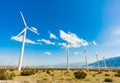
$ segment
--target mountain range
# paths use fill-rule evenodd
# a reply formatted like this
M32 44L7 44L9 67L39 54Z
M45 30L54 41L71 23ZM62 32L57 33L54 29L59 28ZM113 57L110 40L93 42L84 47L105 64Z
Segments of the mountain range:
M114 57L106 59L105 60L107 67L114 67L112 68L116 67L120 67L120 56L116 57ZM98 61L99 63L100 67L104 67L105 65L104 64L104 60L100 60ZM88 65L91 67L97 67L97 62L95 62Z
M120 56L116 57L114 57L106 59L105 60L107 67L111 68L111 67L115 68L120 67ZM73 68L78 68L85 67L85 63L83 62L77 62L73 63L70 63L70 67ZM47 65L47 67L52 67L65 68L66 67L66 63L60 63L62 64L52 65ZM87 65L90 67L97 67L97 61L89 64ZM100 66L100 67L104 67L105 65L104 64L104 60L100 60L98 61Z

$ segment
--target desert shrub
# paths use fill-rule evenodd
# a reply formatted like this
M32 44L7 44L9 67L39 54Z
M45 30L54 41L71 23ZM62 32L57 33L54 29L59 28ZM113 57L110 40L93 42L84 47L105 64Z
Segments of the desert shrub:
M96 73L91 76L95 77L97 76L97 73Z
M114 81L110 78L105 78L104 82L111 82Z
M42 72L45 72L45 70L42 70Z
M38 73L38 70L35 70L36 73Z
M119 69L115 75L116 77L120 77L120 71Z
M14 71L14 69L10 69L9 71Z
M92 75L94 77L97 75L94 75L96 74Z
M54 76L53 72L52 74L48 69L46 72L46 73L51 76Z
M64 76L65 75L70 72L64 72Z
M36 73L32 70L23 70L21 73L22 76L26 76L33 75Z
M111 76L109 74L105 74L105 76Z
M112 70L112 72L117 72L114 70Z
M117 73L120 73L120 70L117 70Z
M108 70L105 70L105 72L108 72Z
M115 74L116 77L120 77L120 73L116 73L118 74Z
M50 71L48 70L45 72L49 75L50 75Z
M12 80L15 76L16 75L12 72L11 74L11 72L7 72L4 70L0 70L0 80Z
M101 74L102 72L103 71L99 71L98 74Z
M87 75L88 74L83 71L77 71L73 73L75 74L74 75L76 79L84 79Z

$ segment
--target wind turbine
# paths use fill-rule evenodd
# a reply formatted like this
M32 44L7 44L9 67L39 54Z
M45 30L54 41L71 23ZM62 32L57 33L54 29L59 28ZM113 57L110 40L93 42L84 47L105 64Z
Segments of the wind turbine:
M36 31L38 30L33 29L28 27L25 20L23 15L21 11L20 12L21 16L25 27L16 37L16 38L19 37L23 32L24 35L22 41L22 46L20 55L18 67L18 71L21 71L22 61L23 59L24 49L26 37L26 33L28 29L29 30L39 35L40 34Z
M105 59L105 57L103 57L105 69L107 72L107 67Z
M98 68L99 73L100 72L100 68L98 60L98 53L96 51L96 56Z
M100 68L98 60L98 54L96 49L96 56L97 62L98 70L100 73ZM97 46L98 44L94 41L93 40L93 45Z
M69 66L69 45L70 44L66 43L66 49L67 61L67 71L68 73L70 69Z
M88 72L89 71L87 58L87 51L84 45L84 52L86 64L86 71Z

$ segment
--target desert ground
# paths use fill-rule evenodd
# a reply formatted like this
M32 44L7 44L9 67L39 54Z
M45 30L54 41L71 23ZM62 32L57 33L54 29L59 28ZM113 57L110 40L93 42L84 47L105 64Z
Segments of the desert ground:
M90 69L89 72L86 72L85 69L76 68L72 68L68 73L67 70L64 68L27 68L23 69L19 72L18 70L17 72L17 69L8 68L8 69L1 68L0 71L0 83L120 83L120 69L110 69L107 71L106 72L103 68L99 73L97 69ZM77 72L76 74L75 76L75 72ZM81 72L83 73L78 73Z

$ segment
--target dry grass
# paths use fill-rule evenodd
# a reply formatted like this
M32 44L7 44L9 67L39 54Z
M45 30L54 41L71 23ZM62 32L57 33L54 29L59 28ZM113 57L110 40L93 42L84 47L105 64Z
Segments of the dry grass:
M12 80L1 80L0 83L106 83L108 82L104 82L105 78L109 78L112 79L112 82L109 83L120 83L120 77L116 77L115 75L117 72L118 71L114 71L114 72L111 70L107 72L103 71L101 73L97 73L99 72L92 70L94 71L87 72L87 77L85 79L79 80L74 77L74 72L79 70L80 69L72 70L68 73L66 73L66 70L61 69L63 70L57 69L59 70L55 69L51 70L52 69L47 69L43 70L45 69L40 70L42 69L38 69L36 70L35 68L34 72L35 70L36 72L34 75L26 76L22 76L21 77L20 72L16 71L17 70L11 71L7 70L10 72L14 72L16 75L16 77Z

